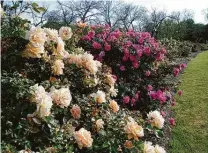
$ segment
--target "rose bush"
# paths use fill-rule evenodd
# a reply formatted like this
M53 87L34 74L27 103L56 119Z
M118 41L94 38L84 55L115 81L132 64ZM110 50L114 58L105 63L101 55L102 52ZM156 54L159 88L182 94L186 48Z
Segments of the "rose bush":
M147 33L140 33L129 30L127 33L116 30L112 31L109 26L87 26L82 23L71 27L63 27L58 30L47 28L33 27L24 29L20 36L15 39L5 39L8 43L12 40L11 45L5 47L2 53L2 145L2 149L6 152L76 152L150 152L148 151L163 153L164 149L156 144L154 148L151 142L145 142L150 137L161 137L164 125L173 124L173 118L166 124L163 117L165 113L160 113L163 105L175 102L169 89L163 79L169 74L177 76L180 71L186 67L183 65L179 65L173 70L167 70L165 58L166 50L159 45L158 42ZM127 108L139 109L143 111L132 111ZM26 33L26 37L22 38L23 33Z

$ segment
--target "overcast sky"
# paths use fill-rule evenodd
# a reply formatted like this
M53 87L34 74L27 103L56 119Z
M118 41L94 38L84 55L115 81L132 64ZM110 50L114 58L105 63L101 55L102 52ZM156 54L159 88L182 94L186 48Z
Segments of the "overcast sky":
M150 10L152 8L150 7L157 8L158 8L162 10L166 10L169 12L176 11L180 11L184 9L189 9L193 11L194 13L194 18L195 22L200 23L207 23L207 21L205 21L205 16L202 11L203 10L207 8L208 8L208 0L122 0L129 3L131 3L141 5L143 5L144 6Z
M204 23L204 24L208 23L208 21L205 20L205 16L202 11L203 10L208 8L208 0L120 0L128 3L132 3L136 5L140 5L144 6L149 10L151 10L151 8L156 8L162 10L166 10L168 13L174 11L181 11L185 9L192 10L194 13L194 19L196 23ZM38 3L44 3L47 5L49 5L49 10L57 9L55 3L56 5L56 0L39 0ZM63 1L68 1L66 0L60 0Z

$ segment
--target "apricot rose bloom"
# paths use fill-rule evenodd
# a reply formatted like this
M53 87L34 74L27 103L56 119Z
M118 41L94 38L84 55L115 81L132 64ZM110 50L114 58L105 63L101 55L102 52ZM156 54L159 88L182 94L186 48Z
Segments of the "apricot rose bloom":
M164 125L164 121L165 121L161 114L159 113L161 112L154 110L156 111L151 112L153 111L149 112L149 114L147 114L147 116L151 123L152 127L156 127L160 129L162 129Z
M93 139L91 137L91 132L86 130L87 129L82 128L78 131L75 131L74 136L75 139L77 143L79 148L82 149L84 147L91 147L93 142Z
M53 74L56 75L62 75L63 73L64 64L62 60L56 60L54 63L53 67L52 65Z
M119 107L116 101L112 100L111 100L109 105L110 107L113 111L115 113L119 111Z
M36 27L32 27L26 34L26 39L27 39L31 42L34 47L38 47L43 46L46 40L47 40L46 35L46 34L43 29L37 27L36 29Z
M106 81L108 84L109 85L112 87L113 87L116 81L114 77L113 79L113 76L111 74L107 74L109 75L106 75Z
M105 93L102 91L98 90L96 94L93 94L96 96L94 97L96 102L102 104L100 103L106 102L105 96L106 97Z
M30 43L26 45L26 48L23 52L22 56L28 58L41 58L41 55L44 54L44 47L42 46L35 47L32 43Z
M70 111L74 119L79 119L81 116L81 110L79 106L77 105L73 105L71 110Z
M58 36L58 31L54 29L46 28L44 28L44 32L46 33L47 41L52 41L57 42Z
M61 27L59 30L59 35L63 40L67 40L71 38L73 34L71 28L69 27Z
M133 139L138 140L138 137L142 137L144 136L144 132L142 126L138 125L134 120L133 118L130 118L128 122L127 123L127 124L124 128L125 131L128 135L128 139L130 139L135 138Z
M143 153L155 153L155 149L153 145L152 147L152 142L147 142L149 141L146 142L145 140L144 144L144 148Z
M103 128L104 122L102 119L98 119L96 122L96 127L97 131L98 131Z
M51 89L51 96L54 102L62 108L67 107L68 107L72 99L72 98L69 88L62 88L58 90L53 87Z

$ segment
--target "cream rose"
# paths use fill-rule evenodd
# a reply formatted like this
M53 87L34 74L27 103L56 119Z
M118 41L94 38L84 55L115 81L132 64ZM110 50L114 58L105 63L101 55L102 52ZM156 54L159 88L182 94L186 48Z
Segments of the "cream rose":
M95 97L94 97L96 102L99 103L107 102L106 101L105 97L106 97L105 93L102 91L98 90L96 94L95 93Z
M63 73L64 64L62 60L56 60L54 63L53 67L52 65L53 74L58 75L62 75Z
M102 119L98 119L96 122L96 127L97 131L98 131L103 128L104 122Z
M74 138L75 138L79 148L82 149L84 147L91 147L93 142L93 138L92 140L90 131L85 130L87 129L81 128L80 130L75 132L74 134Z
M67 107L68 107L72 99L71 94L69 88L62 88L58 90L53 87L51 89L51 96L54 102L62 108Z
M31 101L37 103L39 103L41 100L43 96L45 96L46 93L44 88L42 87L44 86L38 86L38 84L33 85L35 86L31 86L29 90L30 90L30 92L32 95Z
M35 47L32 43L30 43L26 45L26 48L23 52L22 56L28 58L41 58L41 55L44 54L44 47L42 46Z
M57 42L58 36L58 31L54 29L46 28L43 29L46 34L47 40L48 41L52 41Z
M138 137L142 137L144 136L144 132L142 127L140 126L132 119L132 120L127 122L127 124L124 128L125 131L128 135L128 139L130 139L135 138L133 139L138 140Z
M152 145L152 142L147 142L149 141L146 142L145 140L144 144L144 148L143 153L155 153L155 149Z
M154 148L155 152L156 153L166 153L166 152L163 147L159 146L160 145L155 145L155 150Z
M41 118L46 117L44 116L48 116L50 115L50 111L53 104L52 105L52 100L49 94L47 93L46 93L37 104L36 114Z
M119 107L116 101L112 100L111 100L109 105L110 107L113 111L115 113L119 111Z
M163 117L162 116L159 111L152 111L154 112L149 112L148 116L147 114L148 120L150 120L151 124L153 127L158 127L156 128L162 129L164 125L164 121L165 121Z
M74 119L79 119L81 116L81 110L79 106L77 105L73 105L71 110L70 111Z
M43 46L45 42L47 39L46 34L43 29L34 27L32 27L26 34L26 39L27 39L31 42L34 47L38 47Z
M67 40L71 38L73 34L71 28L69 27L61 27L59 30L59 35L63 40Z
M107 84L111 86L112 88L114 85L116 80L113 78L111 74L107 74L109 75L106 75L106 80Z

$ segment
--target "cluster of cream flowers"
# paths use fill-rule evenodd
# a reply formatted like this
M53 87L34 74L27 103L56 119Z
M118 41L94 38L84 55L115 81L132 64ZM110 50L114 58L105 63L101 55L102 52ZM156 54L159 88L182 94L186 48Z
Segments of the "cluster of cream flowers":
M161 112L154 110L156 111L151 112L153 111L149 112L149 114L147 114L148 119L151 123L152 127L156 127L160 129L162 129L164 125L164 121L165 121L161 114L159 113Z
M50 93L46 92L44 88L42 86L38 86L38 84L34 84L36 85L30 87L30 92L32 96L31 99L31 101L36 103L37 110L36 110L35 114L36 114L41 118L46 117L44 116L49 116L51 112L50 111L52 107L53 103L51 102L53 101L62 108L67 107L68 107L72 99L70 92L68 88L62 88L58 90L53 87L52 86L51 91Z
M146 142L145 140L144 146L143 153L166 153L166 152L163 147L159 146L160 145L155 145L155 148L152 144L152 142Z
M30 93L32 94L32 98L31 101L36 103L36 107L37 107L35 114L37 114L40 118L44 118L42 117L46 116L50 115L50 111L53 104L52 103L52 99L49 93L48 94L42 86L38 86L38 84L34 84L36 85L30 87Z
M124 127L124 131L128 134L128 139L132 139L132 138L136 140L138 140L139 137L143 137L144 135L144 131L142 127L143 126L138 125L132 117L128 117L127 125Z
M99 66L100 68L102 64L98 61L94 60L92 55L87 53L87 52L83 54L74 55L76 54L70 54L68 59L68 63L71 64L75 64L79 67L83 67L89 71L93 74L96 74L98 70Z

